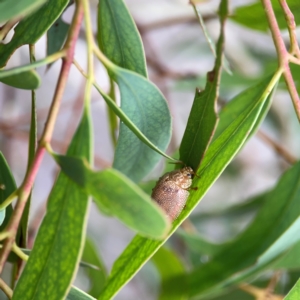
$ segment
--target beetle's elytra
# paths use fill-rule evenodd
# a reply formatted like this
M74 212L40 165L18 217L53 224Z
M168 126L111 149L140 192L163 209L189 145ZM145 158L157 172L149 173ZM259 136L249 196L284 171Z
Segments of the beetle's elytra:
M151 197L155 201L164 209L166 213L172 221L176 219L184 208L187 199L189 195L189 191L188 190L192 184L192 180L194 173L193 169L190 167L184 167L184 168L172 171L165 174L159 179L155 187L153 188Z

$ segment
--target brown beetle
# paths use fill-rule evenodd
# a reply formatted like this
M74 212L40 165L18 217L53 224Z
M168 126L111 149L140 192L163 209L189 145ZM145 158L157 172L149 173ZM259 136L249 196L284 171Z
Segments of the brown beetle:
M164 209L166 213L172 221L176 219L184 208L187 199L189 195L189 191L188 190L192 184L192 180L194 173L193 169L190 167L184 167L184 168L172 171L165 174L159 179L155 187L153 188L151 197L155 201Z

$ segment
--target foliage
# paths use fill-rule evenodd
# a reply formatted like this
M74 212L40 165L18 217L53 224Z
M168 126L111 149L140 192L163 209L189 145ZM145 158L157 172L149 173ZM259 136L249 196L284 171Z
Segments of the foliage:
M190 1L202 26L215 58L215 64L207 74L205 82L197 76L179 76L154 64L162 74L170 74L177 78L177 86L184 85L196 93L180 144L173 157L166 153L172 134L172 115L164 95L148 77L145 51L138 28L123 0L100 0L97 12L97 34L94 40L89 0L65 1L22 1L16 6L9 5L7 0L0 2L0 20L7 21L0 30L2 41L16 24L11 41L0 44L0 66L5 67L18 47L29 45L30 63L23 61L21 66L0 70L0 81L5 85L19 89L30 90L32 94L27 167L23 182L17 187L4 151L0 153L0 214L1 236L0 272L8 272L6 261L13 263L10 284L0 278L0 287L9 299L82 299L113 299L147 262L152 261L160 280L159 299L257 299L269 291L270 284L274 291L274 299L298 299L300 266L299 257L300 235L300 164L279 145L271 144L292 166L283 170L274 187L245 202L234 205L224 210L190 215L222 174L230 171L232 160L257 132L265 119L272 120L272 103L278 84L284 79L296 112L296 118L300 119L299 97L297 93L295 80L289 67L289 63L300 64L300 51L296 39L293 12L296 22L300 16L297 1L264 1L236 9L233 15L228 11L228 0L221 0L215 19L220 21L220 32L215 48L204 23L199 1ZM265 65L263 73L254 80L248 79L229 67L230 59L224 57L227 21L228 17L252 31L270 29L277 52L278 67L270 56L266 59L258 55ZM151 200L149 186L154 187L154 181L142 182L154 168L162 156L176 163L191 166L196 173L185 208L172 224L162 209ZM65 154L54 152L51 147L61 101L70 72L75 72L70 65L75 65L85 82L80 121ZM111 271L107 271L95 237L87 229L91 196L100 213L117 219L137 234L114 261ZM48 197L46 211L31 250L26 249L31 192L46 151L61 170ZM112 166L99 171L93 167L93 132L99 133L92 121L91 97L93 88L107 105L112 145L116 141ZM53 97L41 136L37 139L36 126L36 91L45 77L35 69L45 65L48 71L53 62L61 59L62 63ZM226 241L212 242L197 231L202 220L225 220L228 225L238 217L247 213L255 215L247 227ZM83 69L73 55L83 22L87 49L87 71ZM111 89L106 93L94 69L96 60L105 66ZM35 45L43 35L47 35L47 56L36 62ZM224 103L223 83L228 81L227 88L247 85L241 91ZM83 268L91 285L83 290L76 287L75 277L81 278L79 267ZM288 28L290 39L290 51L286 50L279 29ZM62 15L70 6L74 7L71 24L67 24ZM275 279L279 272L291 278L288 285ZM173 241L183 246L183 254ZM118 137L115 131L119 119Z

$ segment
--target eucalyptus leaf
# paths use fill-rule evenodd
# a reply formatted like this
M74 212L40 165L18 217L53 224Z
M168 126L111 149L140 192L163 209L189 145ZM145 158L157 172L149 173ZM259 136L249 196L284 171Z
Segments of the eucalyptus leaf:
M180 147L180 160L184 162L186 165L190 166L196 171L201 161L202 160L212 138L218 122L217 110L217 101L219 93L220 80L221 76L224 41L224 27L228 12L224 11L221 20L221 30L219 39L217 45L215 65L213 70L207 74L207 82L204 91L199 92L197 89L183 138Z
M13 3L9 0L2 0L0 3L0 23L5 22L14 18L15 19L22 17L24 17L28 15L37 9L44 3L47 1L45 0L34 0L36 1L28 0L19 0Z
M233 283L237 284L240 278L244 279L242 271L249 272L248 268L252 267L258 268L272 261L300 239L299 235L295 234L300 231L300 207L298 202L300 195L300 163L298 163L283 175L274 189L268 194L268 198L256 217L249 227L235 240L227 245L214 259L203 266L196 268L187 276L188 280L188 289L190 297L206 293L211 289L215 290L223 286L228 286ZM237 278L236 273L239 274Z
M41 82L40 76L38 74L35 70L30 70L13 75L5 77L0 79L0 82L16 88L28 90L32 90L36 89L40 86Z
M107 94L102 91L98 84L94 83L95 88L97 89L111 110L120 118L121 122L125 124L136 136L136 137L146 145L161 155L171 160L176 160L169 156L161 150L146 137L145 135L124 112Z
M0 152L0 204L1 204L16 190L16 186L14 178L11 172L7 162L1 151ZM4 230L12 214L13 210L12 205L10 204L4 209L0 211L0 227L1 231Z
M79 289L78 288L73 286L68 294L66 298L66 300L95 300L95 298L94 298L83 291Z
M220 136L209 147L198 172L198 177L193 180L193 185L198 187L197 191L192 191L185 208L179 217L174 221L172 229L163 241L154 241L137 235L131 242L115 262L112 269L111 273L108 278L105 288L98 299L111 299L138 271L154 254L174 232L178 227L188 216L200 201L211 186L220 175L242 146L247 139L247 135L255 125L265 101L272 89L267 86L260 96L252 99L252 105L248 107L236 118L232 122ZM136 257L132 262L131 257Z
M48 0L43 6L30 16L22 20L18 24L14 29L15 32L13 37L9 43L5 44L0 44L0 68L6 65L7 61L16 49L25 44L35 44L38 39L47 31L54 22L60 15L70 0Z
M284 299L285 300L296 300L300 299L300 278L292 289Z
M152 261L155 265L160 274L161 280L161 284L160 291L159 300L166 300L170 299L168 295L169 295L169 289L174 289L180 291L178 293L179 297L174 296L171 300L185 300L181 297L182 293L181 290L186 288L184 280L176 283L178 284L172 284L170 287L167 283L168 278L175 276L178 274L182 274L185 270L185 268L183 264L180 260L178 256L171 250L164 247L161 247L155 254L152 259Z
M265 12L261 3L261 2L257 1L251 4L240 7L237 8L234 12L232 19L237 22L252 29L261 31L265 31L269 28L268 23ZM276 20L281 30L282 29L286 29L287 27L286 19L280 4L278 0L271 0L272 5L274 12L276 16ZM300 24L300 9L298 0L289 0L288 3L289 8L293 14L295 18L296 24Z
M87 211L89 202L87 195L62 173L60 173L48 199L47 212L43 220L27 263L14 291L12 300L19 299L25 300L34 299L64 299L69 290L80 259L84 241ZM89 160L91 153L91 138L90 117L86 108L80 123L69 147L68 151L68 155L80 155Z
M90 268L86 268L85 272L87 275L90 281L90 288L88 294L94 297L98 297L102 290L107 276L107 272L103 262L92 240L87 238L85 242L85 245L84 250L82 256L82 260L89 262L89 264L94 266L94 268ZM97 269L95 269L96 266Z
M100 0L98 7L98 31L97 38L99 46L103 52L112 62L120 67L133 71L147 78L147 72L146 67L145 56L141 39L136 26L123 0Z
M51 27L47 32L47 55L50 55L60 50L65 42L70 25L66 23L63 21L61 15L54 23Z
M111 71L119 87L121 95L121 109L140 131L155 145L161 150L165 151L169 143L171 136L171 118L167 103L160 91L149 81L143 77L137 74L118 67L111 67ZM143 143L140 140L126 125L121 122L119 136L115 153L113 167L120 171L132 180L136 182L141 181L154 167L160 159L160 155Z
M84 160L74 157L55 155L55 158L64 173L81 187L86 194L92 195L96 203L100 209L104 207L106 212L117 217L129 227L144 235L158 239L164 237L167 233L169 229L169 222L163 212L153 200L136 185L121 173L113 169L108 169L98 172L94 172Z

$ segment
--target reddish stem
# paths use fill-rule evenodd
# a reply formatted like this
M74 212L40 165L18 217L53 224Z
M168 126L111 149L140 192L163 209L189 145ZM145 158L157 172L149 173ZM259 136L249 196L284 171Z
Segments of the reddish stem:
M48 116L40 142L32 164L27 174L26 175L22 185L19 190L19 197L13 214L7 226L6 230L10 235L4 242L0 257L0 274L2 271L5 263L13 245L19 224L28 198L30 193L39 168L43 157L45 153L45 144L49 143L51 139L56 119L67 80L71 66L73 61L75 45L78 38L79 33L83 17L83 6L81 1L77 1L77 4L75 13L68 38L65 45L66 50L66 55L63 59L60 75L58 81L53 99Z
M272 35L273 39L276 49L278 57L279 67L282 70L287 87L289 92L299 121L300 121L300 100L297 91L290 69L289 65L289 61L291 56L287 50L283 41L279 27L274 13L272 5L270 0L261 0L266 13L267 18ZM285 0L280 0L280 3L284 11L287 20L291 39L291 43L293 51L296 51L295 42L293 39L295 38L294 32L292 27L294 23L292 14L287 5Z

